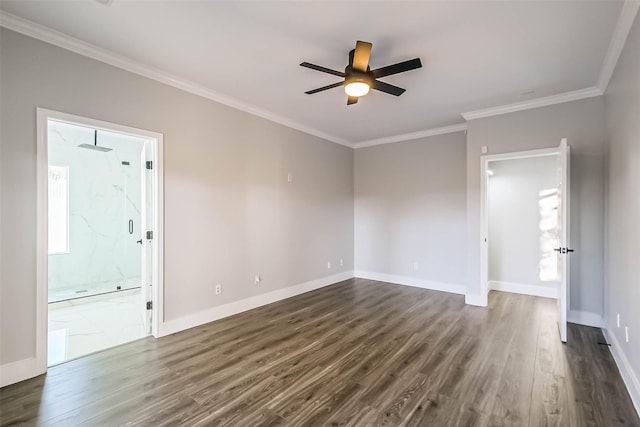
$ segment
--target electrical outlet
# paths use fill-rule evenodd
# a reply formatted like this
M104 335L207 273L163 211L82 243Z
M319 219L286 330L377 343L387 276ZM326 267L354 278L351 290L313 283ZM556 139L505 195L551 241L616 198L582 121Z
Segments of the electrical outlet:
M414 271L420 270L419 269L419 264L418 262L414 262L413 265L413 267Z
M339 263L341 267L342 265L343 267L343 259L340 259Z
M255 284L259 284L262 280L262 279L258 273L255 277Z
M215 287L215 294L217 295L221 294L221 285L219 284L218 283Z
M293 176L291 172L290 171L287 175L287 180L290 184L292 182L293 178Z
M620 315L618 312L617 317L617 327L620 328Z
M329 262L331 261L327 262L327 268L330 269L331 269L331 262Z
M625 326L625 339L628 344L629 342L629 330L628 326Z

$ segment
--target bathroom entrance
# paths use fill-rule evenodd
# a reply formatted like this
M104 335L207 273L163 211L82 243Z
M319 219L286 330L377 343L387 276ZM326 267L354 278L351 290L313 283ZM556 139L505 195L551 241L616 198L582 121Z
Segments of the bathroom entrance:
M145 337L153 333L154 315L153 304L157 286L158 246L155 241L158 220L157 175L153 168L158 149L158 138L145 131L137 131L64 114L39 110L46 118L41 120L41 131L46 132L46 255L46 319L46 365L50 366Z

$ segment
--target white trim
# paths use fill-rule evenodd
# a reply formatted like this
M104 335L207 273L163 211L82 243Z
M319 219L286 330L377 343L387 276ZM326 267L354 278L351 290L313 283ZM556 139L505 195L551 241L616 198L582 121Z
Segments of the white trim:
M466 124L448 126L353 143L334 135L329 134L267 111L227 95L221 94L201 85L175 76L158 69L75 38L63 33L6 12L0 10L0 26L108 64L206 98L282 125L350 148L358 148L404 141L466 130ZM640 4L637 0L625 0L620 15L602 65L596 86L530 100L461 113L465 121L515 112L603 95L607 87L639 8Z
M263 294L208 309L176 319L161 323L160 336L164 336L172 334L204 324L282 300L353 278L353 271L348 271L302 283L294 286L276 290Z
M488 182L489 176L487 172L489 168L488 164L491 158L498 160L498 156L504 156L504 154L500 155L481 156L480 181L481 186L480 193L480 242L480 275L479 279L480 287L479 297L484 306L488 305L489 283L488 285L489 274L488 234Z
M548 106L557 104L589 98L603 95L603 91L599 88L594 86L587 88L553 95L520 102L482 109L469 112L461 113L462 117L467 121L476 119L489 117Z
M113 66L154 80L162 83L234 108L279 124L353 149L353 144L342 138L323 132L241 101L230 96L219 93L199 84L186 80L158 69L75 38L63 33L6 12L0 11L0 25L14 31Z
M77 115L43 108L37 108L37 112L45 116L44 118L56 121L90 127L93 129L120 133L140 137L144 137L152 139L162 139L163 135L164 134L143 129L118 124Z
M600 314L584 311L573 310L569 310L567 317L567 322L586 326L602 328L603 326L603 322L602 317Z
M604 94L614 71L640 6L640 0L624 0L621 11L601 67L598 79L595 86L526 101L498 106L462 113L462 117L467 121L482 118L494 116L541 107L547 106L599 96Z
M527 295L557 299L558 297L558 291L557 287L545 286L499 281L489 281L489 289L492 290Z
M570 192L571 184L570 175L570 147L567 142L567 138L562 138L559 147L559 154L558 158L560 169L559 195L560 213L560 225L559 242L560 246L571 247L571 239ZM558 287L558 293L559 329L562 342L567 342L567 333L568 313L570 310L570 296L571 272L570 263L571 257L568 253L564 256L560 257L560 279Z
M405 276L393 275L382 273L367 271L355 271L354 276L357 278L372 280L396 284L421 288L458 294L465 294L468 288L464 285L445 283Z
M487 155L482 155L480 160L484 160L487 162L493 161L508 160L512 160L530 158L542 157L554 155L558 155L560 150L556 147L552 148L538 149L515 152L504 153Z
M636 0L626 0L623 4L616 26L605 56L597 82L597 87L604 93L607 88L625 44L626 40L631 29L637 13L640 8L640 1Z
M48 166L48 121L51 120L86 126L100 130L115 132L147 138L154 144L153 150L154 198L156 213L153 227L154 237L152 241L153 265L153 284L154 300L153 311L152 334L158 337L159 325L164 317L163 302L164 289L163 276L163 234L164 230L163 215L163 135L159 133L70 114L41 108L37 108L37 232L36 275L37 279L36 292L36 358L37 374L43 373L47 371L48 305L47 297L48 291L48 246L47 242L48 230L47 190L48 186L47 176Z
M32 358L23 359L2 365L0 365L0 387L4 387L39 375L44 373L39 365L40 363L36 358L32 357Z
M617 340L614 333L609 332L605 326L602 330L604 334L607 343L612 344L609 348L619 370L637 412L640 413L640 381L638 376L634 371L622 347Z
M33 377L47 372L48 324L48 135L47 110L37 108L36 113L37 138L36 145L36 170L37 182L36 195L37 199L36 246L36 296L35 307L36 311L35 358L34 370L26 377L19 379L21 380Z
M0 26L40 40L79 54L203 97L299 131L351 148L358 148L404 141L466 130L466 124L459 124L353 143L343 138L329 134L239 100L230 96L216 92L204 86L178 77L166 72L75 38L47 27L0 10ZM640 1L626 0L624 4L602 66L596 86L516 103L461 113L465 121L515 112L603 95L614 70L639 7Z
M482 307L487 307L488 305L488 299L487 295L481 296L483 295L471 294L466 294L465 297L465 304L470 305Z
M152 158L155 184L154 189L155 214L154 217L155 221L153 225L154 235L152 250L152 279L155 286L152 286L153 296L153 304L151 328L152 335L156 338L160 336L160 326L164 321L164 205L164 149L163 134L159 133L155 133L156 143L153 150L153 154Z
M589 98L603 95L607 88L620 56L640 6L640 0L624 0L621 11L601 67L597 82L595 86L526 101L503 105L462 113L462 117L467 121L482 118L494 116L541 107Z
M400 142L444 134L466 131L467 127L466 123L449 126L436 128L410 133L380 138L358 142L353 144L353 148L355 149L373 146L393 143Z

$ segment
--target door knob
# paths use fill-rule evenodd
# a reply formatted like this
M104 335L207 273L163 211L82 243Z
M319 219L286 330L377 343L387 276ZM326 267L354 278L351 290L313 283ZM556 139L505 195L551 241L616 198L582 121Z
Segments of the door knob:
M573 249L561 247L562 248L554 248L554 251L556 251L562 254L565 254L570 252L574 252L574 250Z
M142 239L141 239L136 242L136 243L141 244L142 244Z

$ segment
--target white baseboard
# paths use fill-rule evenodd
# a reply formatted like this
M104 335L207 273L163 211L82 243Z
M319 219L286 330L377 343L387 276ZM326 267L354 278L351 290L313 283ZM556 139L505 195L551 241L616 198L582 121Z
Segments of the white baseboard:
M609 332L605 326L602 330L606 340L610 345L610 350L622 377L637 412L640 413L640 381L629 362L629 361L624 352L623 348L616 339L615 334Z
M465 294L467 290L466 286L433 281L422 279L405 276L400 276L374 272L357 270L354 274L355 277L359 278L379 281L402 285L422 288L427 289L447 292L457 294Z
M288 298L346 280L354 277L353 271L347 271L285 288L215 307L176 319L160 323L159 328L159 337L175 333L198 326L252 309Z
M264 294L216 307L180 318L159 324L159 336L164 336L184 330L268 304L346 280L354 277L353 270L306 282L295 286L277 290ZM0 366L0 387L2 387L37 376L45 372L39 367L36 358L29 358L5 364Z
M536 285L499 281L488 281L489 289L492 290L521 294L535 296L557 299L558 297L558 291L557 287L551 287Z
M465 304L470 305L472 305L482 307L487 307L488 305L488 300L487 296L483 296L476 294L466 294L465 297Z
M43 373L35 357L31 357L2 365L0 365L0 387L4 387L39 375Z
M602 328L603 324L602 316L600 314L589 312L584 311L570 310L567 316L567 322L588 326Z

